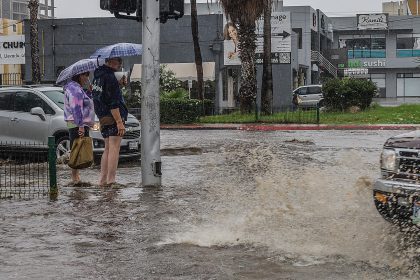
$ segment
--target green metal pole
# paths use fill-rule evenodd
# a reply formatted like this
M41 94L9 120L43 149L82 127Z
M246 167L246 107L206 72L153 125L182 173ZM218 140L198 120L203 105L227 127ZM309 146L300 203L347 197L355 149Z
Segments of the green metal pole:
M51 136L49 137L48 138L48 153L49 173L49 177L50 185L49 183L50 191L50 198L52 199L56 199L58 194L57 180L56 159L55 136Z
M319 104L317 104L316 109L316 119L318 126L320 123L320 108Z

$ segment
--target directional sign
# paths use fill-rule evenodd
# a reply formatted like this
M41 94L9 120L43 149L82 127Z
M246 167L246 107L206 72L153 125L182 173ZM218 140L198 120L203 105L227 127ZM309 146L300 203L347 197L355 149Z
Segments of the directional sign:
M291 36L291 21L290 12L274 12L271 19L272 47L272 53L291 53L291 45L292 41ZM257 23L257 48L256 53L263 53L263 36L264 20L260 19Z
M290 12L273 12L271 19L271 29L272 37L271 41L272 49L271 48L272 56L272 63L278 63L291 64L291 45L292 41L291 34L292 30L291 25L291 19ZM241 65L240 56L240 51L236 40L238 29L239 28L226 21L226 17L224 15L224 34L225 38L224 43L224 65ZM256 44L257 45L256 52L256 57L257 63L262 63L262 57L264 50L264 42L263 38L264 28L264 19L260 18L256 23L257 28L256 33L257 37ZM228 34L230 29L231 35Z

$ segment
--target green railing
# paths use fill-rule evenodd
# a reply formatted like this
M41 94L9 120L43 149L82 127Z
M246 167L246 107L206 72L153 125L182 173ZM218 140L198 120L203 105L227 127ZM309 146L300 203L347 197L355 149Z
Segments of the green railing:
M55 141L54 137L50 137L48 145L40 144L11 142L0 142L0 199L27 199L43 197L48 197L51 199L56 199L58 192L57 186L56 163L56 156Z

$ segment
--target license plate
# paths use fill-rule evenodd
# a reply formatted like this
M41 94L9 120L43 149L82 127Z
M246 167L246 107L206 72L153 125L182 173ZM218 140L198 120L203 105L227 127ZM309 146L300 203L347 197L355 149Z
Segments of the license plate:
M138 150L138 142L136 141L134 142L129 142L128 145L130 150Z

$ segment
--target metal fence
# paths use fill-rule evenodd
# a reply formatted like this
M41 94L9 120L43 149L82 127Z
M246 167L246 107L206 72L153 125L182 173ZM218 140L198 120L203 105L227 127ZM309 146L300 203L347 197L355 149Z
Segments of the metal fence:
M23 83L23 74L19 73L3 73L1 74L0 75L0 85L22 85Z
M204 116L205 122L228 123L226 122L235 123L259 123L263 122L268 123L291 124L320 124L320 108L316 106L297 107L292 105L290 106L273 107L273 113L269 115L265 115L258 110L254 110L249 113L241 113L239 108L237 108L226 110L217 115L211 110L207 111ZM129 112L139 119L141 118L141 108L130 108Z
M48 147L46 145L36 144L0 142L0 199L28 199L42 197L47 197L54 198L57 194L56 171L55 163L56 165L55 143L50 141Z
M266 123L289 124L320 124L320 108L316 106L310 107L284 106L273 108L273 114L264 114L259 111L255 110L249 113L241 113L239 109L229 110L225 110L222 114L218 115L204 117L203 120L205 122L224 123Z
M290 106L285 106L273 108L273 114L269 115L265 115L261 114L258 117L257 121L262 122L282 123L287 124L320 124L320 108L317 106L297 107L292 105Z

